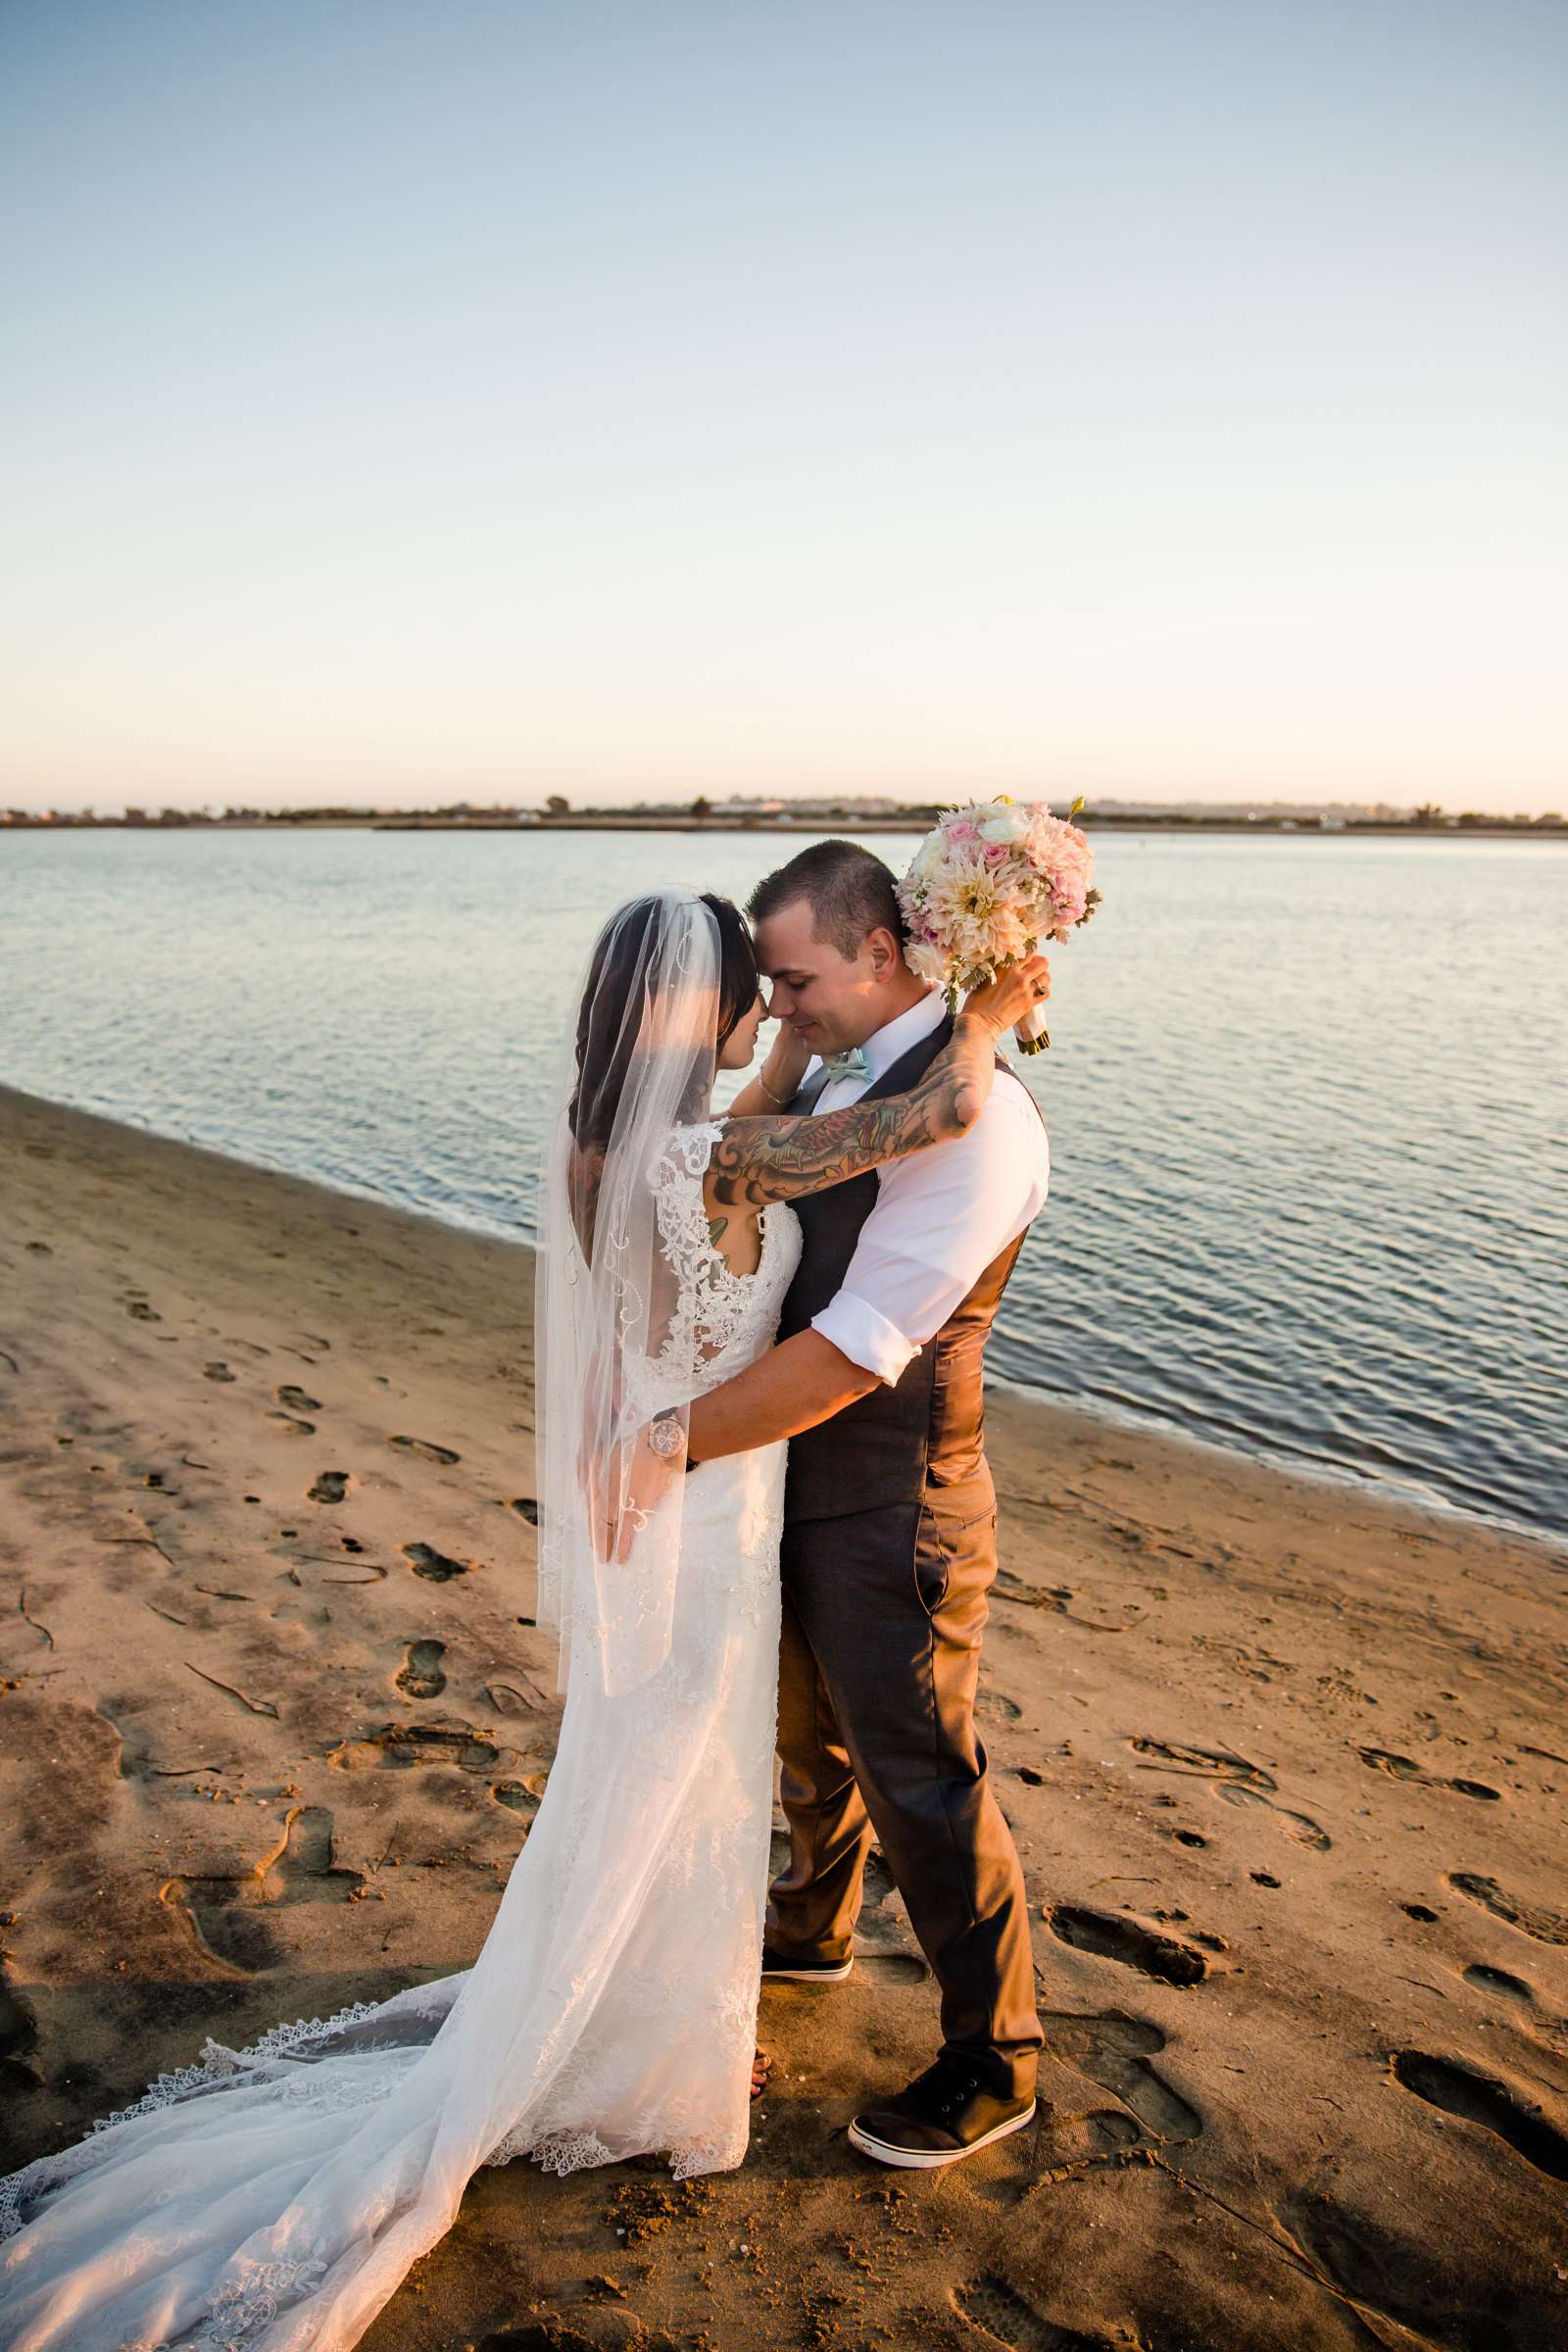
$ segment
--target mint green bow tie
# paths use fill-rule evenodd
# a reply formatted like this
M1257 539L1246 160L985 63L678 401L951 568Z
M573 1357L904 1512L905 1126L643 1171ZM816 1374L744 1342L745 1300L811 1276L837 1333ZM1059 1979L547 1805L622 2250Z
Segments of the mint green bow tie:
M870 1066L862 1048L854 1046L838 1054L824 1056L823 1067L829 1084L841 1079L855 1079L869 1078Z

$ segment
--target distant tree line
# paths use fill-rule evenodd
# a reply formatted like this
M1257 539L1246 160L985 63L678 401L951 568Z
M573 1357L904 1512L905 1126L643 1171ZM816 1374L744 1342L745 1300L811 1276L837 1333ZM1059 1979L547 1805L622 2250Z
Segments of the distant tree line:
M541 805L454 803L419 809L324 805L278 808L230 806L222 809L126 807L122 816L98 815L92 808L80 811L0 808L0 826L174 828L230 824L263 825L414 823L534 824L567 820L609 825L621 818L649 823L661 818L761 829L780 823L857 825L864 823L920 832L935 824L945 803L890 804L871 814L865 807L820 801L783 804L776 811L715 806L701 793L688 803L595 808L574 815L566 795L550 794ZM1258 830L1412 831L1450 832L1458 830L1559 831L1565 828L1564 814L1553 810L1537 816L1469 810L1453 813L1426 801L1402 815L1285 815L1245 809L1083 809L1081 823L1122 829L1232 829L1250 824Z

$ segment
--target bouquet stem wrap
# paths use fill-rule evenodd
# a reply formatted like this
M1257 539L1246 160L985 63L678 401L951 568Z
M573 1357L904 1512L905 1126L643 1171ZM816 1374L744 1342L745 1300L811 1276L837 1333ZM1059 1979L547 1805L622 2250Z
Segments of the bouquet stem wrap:
M1015 1024L1013 1033L1023 1054L1034 1054L1048 1048L1051 1043L1045 1004L1041 1004L1026 1014Z

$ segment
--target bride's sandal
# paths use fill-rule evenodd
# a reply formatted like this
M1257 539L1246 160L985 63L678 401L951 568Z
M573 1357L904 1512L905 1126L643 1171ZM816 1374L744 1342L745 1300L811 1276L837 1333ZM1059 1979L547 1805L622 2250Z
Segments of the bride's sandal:
M766 2089L770 2073L770 2060L764 2052L759 2049L755 2051L752 2072L751 2096L754 2101L761 2096Z

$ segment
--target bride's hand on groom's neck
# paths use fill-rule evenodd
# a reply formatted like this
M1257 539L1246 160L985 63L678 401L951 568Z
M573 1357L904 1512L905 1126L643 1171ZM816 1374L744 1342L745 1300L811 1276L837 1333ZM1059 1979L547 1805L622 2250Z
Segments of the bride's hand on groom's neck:
M811 1050L787 1023L780 1021L763 1066L763 1075L776 1092L784 1093L786 1101L798 1090L811 1059Z
M786 1024L781 1022L761 1066L733 1101L726 1115L730 1117L765 1116L782 1110L797 1094L811 1056L810 1051Z

